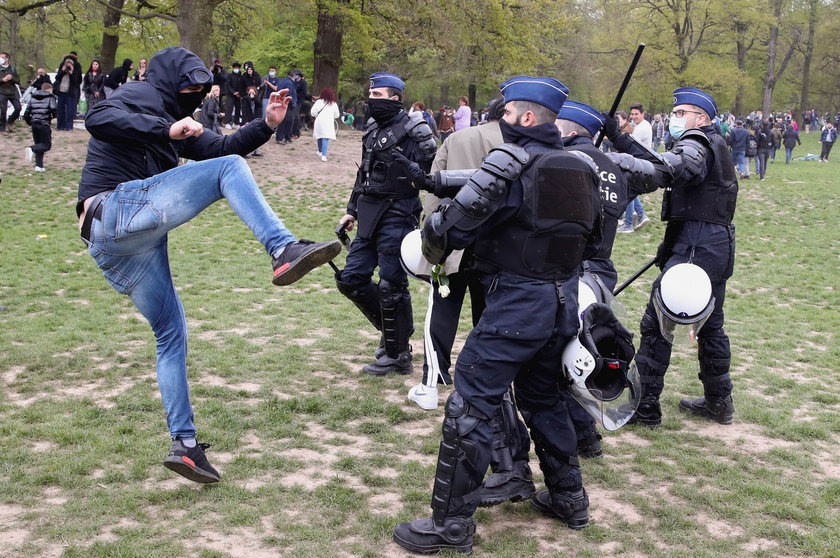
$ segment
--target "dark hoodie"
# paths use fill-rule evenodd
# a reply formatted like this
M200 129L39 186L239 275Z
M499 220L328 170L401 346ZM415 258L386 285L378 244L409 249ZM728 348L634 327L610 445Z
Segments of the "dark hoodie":
M131 59L126 58L120 67L115 68L110 72L105 81L105 86L112 89L116 89L127 82L130 69L133 63Z
M195 54L181 47L169 47L158 52L149 62L146 81L130 81L90 110L84 123L91 136L79 187L77 214L81 212L83 200L98 193L114 189L117 185L131 180L144 179L176 167L181 156L195 160L203 160L232 154L245 155L253 151L271 137L273 130L261 119L227 136L205 131L202 135L184 140L173 140L168 136L171 124L191 114L194 107L187 112L178 104L178 90L185 88L182 84L190 70L206 67Z

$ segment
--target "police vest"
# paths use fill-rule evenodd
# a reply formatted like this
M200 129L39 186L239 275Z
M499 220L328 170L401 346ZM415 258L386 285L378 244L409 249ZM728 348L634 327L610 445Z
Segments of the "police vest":
M575 273L582 260L587 243L594 230L601 211L597 177L590 160L567 151L553 150L534 153L518 179L523 193L522 203L515 216L494 228L490 234L481 236L476 243L474 255L479 269L486 271L506 270L521 275L542 280L561 281Z
M418 192L412 183L404 165L399 163L394 164L394 151L401 153L406 146L404 139L417 142L424 154L428 149L425 143L432 143L431 157L437 147L432 137L431 129L421 118L419 123L403 113L401 118L382 128L372 121L365 133L363 140L364 149L362 167L366 179L362 187L362 194L386 198L417 198Z
M697 186L669 188L664 193L662 209L662 220L690 220L703 221L725 225L729 225L734 217L738 188L734 167L726 141L716 132L703 130L709 141L709 148L714 158L714 164L712 164L704 181Z
M618 222L623 217L628 201L629 193L629 187L623 171L600 149L590 144L573 145L567 146L568 150L577 150L585 153L593 159L597 167L600 183L599 188L604 218L602 241L598 252L594 257L600 259L610 259Z

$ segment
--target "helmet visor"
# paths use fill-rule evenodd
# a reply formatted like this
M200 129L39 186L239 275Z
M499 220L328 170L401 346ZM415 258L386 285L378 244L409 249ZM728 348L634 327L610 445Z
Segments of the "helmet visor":
M710 297L709 302L703 310L694 316L678 315L668 310L662 299L660 292L657 288L654 292L654 302L661 334L667 341L673 345L689 347L696 345L698 334L708 319L714 307L715 297Z
M584 389L578 384L574 384L569 388L572 395L575 399L599 425L608 431L614 431L619 429L627 423L636 411L641 397L641 384L639 374L634 361L629 365L626 375L626 380L624 388L620 394L610 400L604 400L604 395L599 393L596 388Z

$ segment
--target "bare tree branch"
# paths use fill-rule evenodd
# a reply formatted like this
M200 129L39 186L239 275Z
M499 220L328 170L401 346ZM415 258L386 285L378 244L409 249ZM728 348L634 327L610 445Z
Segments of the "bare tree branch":
M41 0L16 8L11 8L4 5L0 5L0 9L1 9L9 13L15 13L21 16L25 15L29 11L38 8L50 5L61 2L64 0Z
M98 3L108 8L108 9L116 11L123 15L137 19L147 19L160 18L168 21L177 22L177 16L172 14L164 13L160 12L138 13L116 8L112 6L105 0L94 0Z

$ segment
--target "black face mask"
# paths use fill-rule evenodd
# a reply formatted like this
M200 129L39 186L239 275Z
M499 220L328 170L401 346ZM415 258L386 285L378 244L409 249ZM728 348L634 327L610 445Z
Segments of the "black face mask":
M181 118L191 116L196 109L200 106L205 95L203 91L196 91L198 92L178 93L177 96L178 104Z
M393 99L373 98L368 98L369 115L380 125L385 124L397 116L403 108L401 101Z

